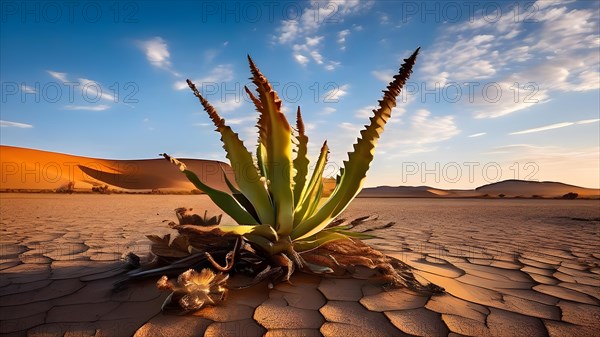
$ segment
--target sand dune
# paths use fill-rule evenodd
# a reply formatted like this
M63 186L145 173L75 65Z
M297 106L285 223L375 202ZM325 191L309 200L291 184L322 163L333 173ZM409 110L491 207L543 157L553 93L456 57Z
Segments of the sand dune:
M95 187L108 186L109 190L117 191L149 192L153 191L168 192L189 193L196 188L178 169L163 158L134 160L116 160L92 158L38 150L8 146L0 146L0 191L16 191L20 192L43 191L55 191L67 188L70 182L74 183L74 192L89 192ZM197 174L201 180L210 186L222 190L228 190L223 173L235 184L234 173L230 165L217 161L181 158L181 161ZM328 196L335 187L335 179L329 178L324 178L324 196Z
M1 168L0 172L1 190L54 190L66 187L70 182L74 183L74 191L89 191L94 187L108 185L109 189L124 190L149 191L154 190L191 192L195 187L176 167L164 159L124 160L99 159L9 146L0 146ZM224 163L216 161L193 159L180 159L204 181L211 186L220 189L227 189L223 176L222 168L233 181L233 172L230 166Z
M516 180L508 180L482 186L472 190L456 190L458 189L447 190L434 188L427 186L420 186L416 187L408 186L399 186L395 187L387 186L383 186L372 188L365 188L359 195L359 197L410 197L414 198L425 197L449 197L453 198L468 197L504 197L513 198L517 197L526 198L559 198L568 193L577 193L579 198L589 198L596 199L600 198L600 190L580 187L557 182L543 182Z

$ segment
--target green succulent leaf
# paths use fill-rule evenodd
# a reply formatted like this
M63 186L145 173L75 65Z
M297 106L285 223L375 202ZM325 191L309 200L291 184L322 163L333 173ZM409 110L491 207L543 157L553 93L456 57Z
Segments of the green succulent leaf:
M305 129L301 114L300 106L297 110L297 119L296 128L298 133L297 140L298 141L296 157L293 161L293 165L296 172L294 178L294 208L296 209L300 203L301 196L306 184L309 164L310 162L307 155L308 149L308 138L305 133Z
M260 113L258 121L259 133L259 143L264 146L265 151L261 153L262 160L266 165L266 173L267 185L273 199L276 217L276 231L283 236L287 236L293 230L293 210L294 206L292 186L292 155L291 128L281 109L281 101L269 82L256 66L250 57L248 56L252 79L257 88L258 100L253 99Z
M329 228L321 231L321 233L334 233L332 232L343 234L347 236L348 237L360 239L369 239L378 238L377 236L369 234L367 234L359 232L350 231L339 228L333 227L334 228Z
M217 189L215 189L205 184L199 179L195 173L187 169L186 165L178 160L166 154L161 154L167 159L177 166L195 186L195 187L204 192L211 198L211 200L239 224L245 224L254 225L258 224L257 220L253 218L251 214L244 209L232 195Z
M257 246L270 256L275 254L274 251L274 246L273 242L262 236L261 235L249 233L249 234L244 235L244 238L248 241L253 245Z
M257 222L260 222L260 219L257 213L255 208L245 195L235 187L228 177L221 165L219 164L223 177L227 185L230 190L232 195L245 210L250 213Z
M251 153L247 150L243 143L239 138L238 134L233 132L231 128L225 124L225 120L220 117L212 105L201 95L192 82L188 80L188 84L201 103L221 135L221 141L233 168L235 172L236 181L241 191L252 204L258 215L261 223L266 224L274 224L274 215L269 195L258 173L258 169L254 164Z
M259 117L258 121L256 125L259 131L258 141L256 153L257 165L259 169L261 176L266 178L268 176L267 169L267 164L268 160L267 156L268 154L266 150L266 140L268 136L267 132L268 122L268 114L262 114L263 108L261 101L257 98L254 95L245 85L244 87L245 91L253 102L256 108L256 111L259 112Z
M255 226L255 227L250 233L250 234L259 235L263 237L272 242L276 242L279 240L279 236L275 230L271 225L266 224L264 225Z
M326 243L337 240L348 239L348 236L341 233L335 232L323 232L317 234L309 240L298 240L293 242L294 249L298 252L302 252L318 248L320 246Z
M318 185L317 190L313 200L311 200L309 207L307 210L306 214L304 215L303 219L310 215L314 214L316 209L317 209L320 204L322 200L322 196L324 189L324 185L322 179L319 179L321 180L317 183Z
M391 110L396 104L396 98L410 75L418 53L419 47L404 63L397 74L384 92L383 99L379 101L379 108L374 110L374 114L370 119L370 123L361 132L361 136L354 145L354 151L349 153L348 161L344 161L344 169L339 178L339 182L329 199L314 215L302 221L299 225L295 227L291 235L292 239L299 240L315 234L324 229L337 215L343 211L360 191L373 157L375 147L387 121L391 116Z
M308 184L300 196L300 200L294 214L294 225L297 226L306 216L312 214L308 211L315 209L320 200L320 191L322 194L323 185L322 178L329 151L328 149L327 142L325 141L320 151L319 157L311 178Z

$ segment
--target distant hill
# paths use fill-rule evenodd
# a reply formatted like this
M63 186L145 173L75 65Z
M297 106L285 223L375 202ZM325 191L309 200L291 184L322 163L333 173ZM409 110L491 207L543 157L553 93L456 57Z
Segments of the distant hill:
M513 180L506 180L482 186L475 189L475 191L485 194L494 195L504 194L507 197L531 197L535 196L544 197L559 197L569 193L576 193L580 196L591 197L600 197L600 190L581 187L557 182L545 181L541 182L535 181Z
M438 189L427 186L398 186L396 187L384 186L363 189L357 197L393 197L397 198L408 197L414 198L425 197L442 197L465 198L474 197L481 198L485 197L492 198L560 198L569 193L576 193L578 198L587 198L600 199L600 190L580 187L557 182L542 182L518 180L506 180L500 182L484 185L473 190L448 190Z

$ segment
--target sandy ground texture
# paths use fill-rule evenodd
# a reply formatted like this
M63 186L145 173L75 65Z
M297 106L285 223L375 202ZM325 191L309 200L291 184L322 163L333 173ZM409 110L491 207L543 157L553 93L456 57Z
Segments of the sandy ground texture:
M130 250L142 255L150 249L146 234L165 234L170 231L162 220L176 220L172 209L182 206L217 211L205 196L0 194L0 297L0 336L368 336L595 336L600 329L600 205L599 201L532 200L357 199L343 215L348 221L367 214L378 218L359 225L356 230L396 222L393 226L373 232L382 238L367 241L373 246L413 266L418 277L446 288L445 294L422 296L405 289L382 290L377 284L367 280L322 278L304 274L294 274L291 284L280 284L269 290L266 283L241 291L231 291L223 304L185 316L166 315L159 311L166 294L155 289L154 280L139 284L120 292L112 292L112 284L121 278L120 256Z

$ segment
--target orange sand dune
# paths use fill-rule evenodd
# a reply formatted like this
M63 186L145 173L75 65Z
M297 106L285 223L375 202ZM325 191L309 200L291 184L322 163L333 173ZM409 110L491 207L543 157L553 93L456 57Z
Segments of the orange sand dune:
M67 187L69 183L74 182L74 191L90 191L92 187L108 185L110 189L123 190L134 190L191 191L196 188L175 166L164 159L120 160L99 159L9 146L0 146L0 190L54 190ZM223 174L223 169L229 177L233 181L233 171L229 165L216 161L193 159L182 159L191 170L210 186L223 190L227 189Z
M175 166L164 159L122 160L115 160L91 158L31 149L0 145L0 191L52 191L67 189L70 182L74 183L74 191L79 192L91 191L95 187L108 186L111 191L135 191L139 192L158 190L162 192L190 192L196 188ZM194 159L181 159L201 180L210 186L222 190L228 190L223 174L225 172L230 181L235 184L234 172L228 164L217 161ZM335 179L329 178L323 178L324 187L323 196L328 196L335 187Z

